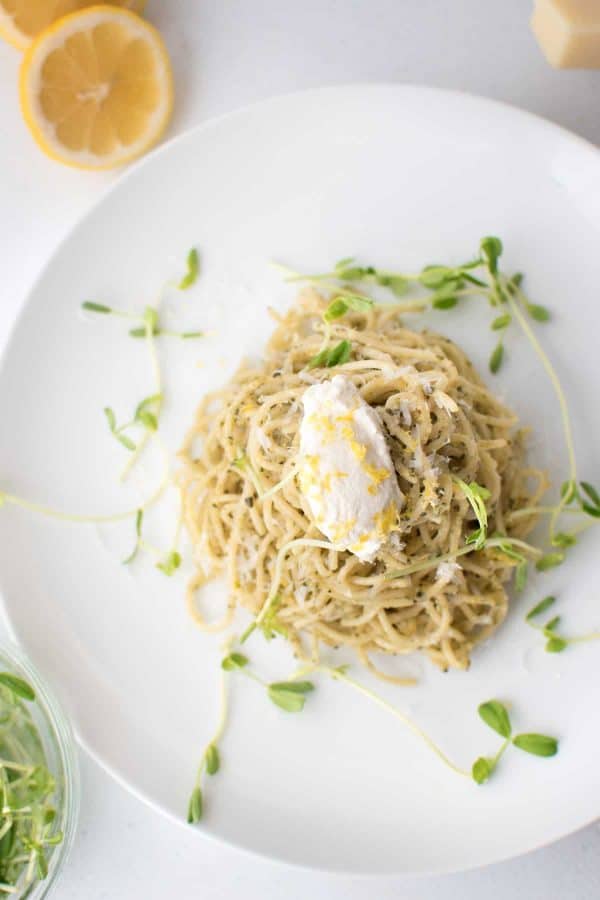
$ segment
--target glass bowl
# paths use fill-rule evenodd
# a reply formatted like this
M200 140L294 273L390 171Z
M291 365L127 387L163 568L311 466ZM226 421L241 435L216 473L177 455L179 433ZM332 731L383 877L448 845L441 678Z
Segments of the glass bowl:
M52 801L57 813L54 827L56 832L61 831L64 836L61 843L47 848L48 875L45 879L34 882L18 894L0 895L33 900L40 900L50 895L72 847L78 821L80 793L78 757L74 737L68 720L60 705L43 677L19 648L5 641L0 646L0 672L9 672L27 681L36 693L35 701L24 701L39 732L47 762L47 768L56 780L56 790Z

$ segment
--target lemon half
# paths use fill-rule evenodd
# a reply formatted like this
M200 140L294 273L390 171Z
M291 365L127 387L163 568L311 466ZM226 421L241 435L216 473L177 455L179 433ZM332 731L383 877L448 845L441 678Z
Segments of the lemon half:
M0 0L0 35L16 47L23 50L27 48L33 39L42 31L58 19L71 13L94 4L94 0ZM125 8L138 13L142 12L145 6L146 0L106 0L111 5Z
M23 115L37 143L48 156L71 166L95 169L112 168L140 155L156 142L163 132L171 115L173 99L172 73L168 54L159 33L147 22L127 10L106 5L87 8L60 19L41 34L26 51L21 68L20 93Z

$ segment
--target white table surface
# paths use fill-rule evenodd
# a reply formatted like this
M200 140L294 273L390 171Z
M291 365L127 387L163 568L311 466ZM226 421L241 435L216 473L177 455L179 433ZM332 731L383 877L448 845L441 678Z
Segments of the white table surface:
M169 134L174 135L210 117L271 95L310 87L354 81L400 81L452 87L500 99L541 114L600 145L599 72L555 72L546 65L528 29L529 0L450 0L150 0L146 14L162 30L173 58L177 84L175 117ZM592 826L550 847L508 863L465 874L429 879L356 879L290 869L259 860L209 841L160 817L112 781L86 754L82 753L82 820L72 856L55 895L63 900L154 900L179 897L224 900L242 895L247 900L303 899L360 900L371 898L498 900L510 897L582 900L600 897L600 825ZM37 271L75 221L114 180L114 175L73 172L47 160L37 151L20 117L17 94L18 53L4 44L0 48L0 254L2 282L0 305L0 347Z

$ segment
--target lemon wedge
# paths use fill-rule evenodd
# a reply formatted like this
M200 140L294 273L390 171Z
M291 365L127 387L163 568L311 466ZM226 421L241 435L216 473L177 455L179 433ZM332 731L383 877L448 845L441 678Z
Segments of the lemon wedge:
M0 36L19 49L24 50L38 34L58 19L76 11L94 5L93 0L0 0ZM106 0L111 5L122 7L138 13L142 12L145 6L146 0Z
M39 146L49 156L66 164L81 168L100 169L112 168L140 155L156 142L163 132L171 116L173 92L171 66L165 46L157 30L136 15L126 10L106 5L87 8L60 19L39 35L27 50L21 67L20 86L21 106L25 120Z

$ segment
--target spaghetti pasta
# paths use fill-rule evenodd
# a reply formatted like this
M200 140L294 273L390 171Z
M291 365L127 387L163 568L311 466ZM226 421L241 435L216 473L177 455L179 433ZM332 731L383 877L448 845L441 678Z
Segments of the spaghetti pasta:
M285 634L302 656L317 655L319 644L352 647L364 665L378 672L372 655L423 652L440 668L467 669L473 647L494 632L506 615L508 604L506 587L517 562L497 546L463 549L477 522L458 480L485 488L489 531L522 540L536 524L534 513L511 518L513 511L535 506L547 486L543 473L524 464L524 431L518 430L516 417L488 391L464 353L446 337L406 329L396 306L378 305L328 324L327 339L351 342L351 358L334 369L307 367L310 360L322 349L324 298L307 288L292 309L279 320L261 365L243 365L227 386L202 400L182 450L180 478L185 521L194 549L196 572L188 588L190 608L201 625L212 630L227 625L238 605L257 615L269 597L276 601L269 617L270 629ZM295 477L303 394L309 384L331 378L334 373L346 375L380 417L404 503L395 529L370 563L335 548L323 539ZM209 580L222 573L227 577L229 597L224 617L217 625L207 625L198 608L197 591ZM402 575L406 566L421 570ZM417 564L429 560L434 562L423 569Z

